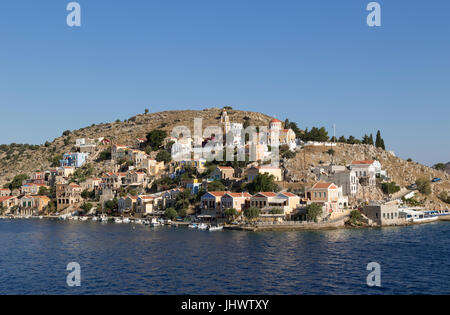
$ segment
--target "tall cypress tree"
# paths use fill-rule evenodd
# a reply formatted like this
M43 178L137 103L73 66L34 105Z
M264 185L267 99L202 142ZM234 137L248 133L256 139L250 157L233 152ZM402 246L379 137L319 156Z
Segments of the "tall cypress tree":
M369 144L372 145L374 145L373 135L371 133L369 139Z
M379 131L378 129L376 136L376 140L375 144L377 148L382 148L384 150L385 148L384 141L381 137L380 129Z

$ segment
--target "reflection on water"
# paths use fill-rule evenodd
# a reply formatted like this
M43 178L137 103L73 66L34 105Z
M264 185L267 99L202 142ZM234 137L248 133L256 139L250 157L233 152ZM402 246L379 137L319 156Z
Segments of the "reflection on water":
M286 232L264 232L250 233L234 231L209 232L182 228L151 228L126 224L101 224L93 222L27 221L1 221L0 222L0 294L30 294L35 293L58 294L231 294L389 294L450 293L450 273L449 269L450 247L450 223L442 222L418 226L397 228ZM367 264L373 261L380 263L382 270L382 289L374 289L366 286ZM81 264L82 286L78 288L68 288L65 281L67 276L66 265L73 260Z

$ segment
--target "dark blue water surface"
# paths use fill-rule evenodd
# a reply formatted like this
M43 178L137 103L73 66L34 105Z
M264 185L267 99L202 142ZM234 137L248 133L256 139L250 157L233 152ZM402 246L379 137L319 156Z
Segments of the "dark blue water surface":
M0 294L7 294L439 294L450 294L450 223L442 222L418 226L376 229L287 232L252 232L228 231L212 232L170 227L151 228L129 224L103 224L92 222L78 222L35 220L0 220ZM367 287L366 278L369 273L366 269L368 262L378 262L381 266L381 288ZM81 267L81 287L67 287L66 279L69 272L66 268L69 262L78 262Z

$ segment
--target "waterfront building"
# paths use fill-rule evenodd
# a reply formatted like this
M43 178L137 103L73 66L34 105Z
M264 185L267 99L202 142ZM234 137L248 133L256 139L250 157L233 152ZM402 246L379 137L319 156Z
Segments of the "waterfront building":
M126 196L128 197L123 197L119 199L118 200L118 209L119 213L130 212L135 211L136 209L136 204L139 197L137 196Z
M82 187L74 183L69 184L56 184L56 190L57 210L59 211L66 208L71 206L80 205L83 200L81 196L82 191Z
M345 210L348 206L348 197L343 195L342 187L338 187L335 183L318 182L306 191L307 204L316 203L322 205L325 213L330 214L334 212L341 212Z
M397 204L374 204L372 205L368 205L362 208L362 212L366 217L374 223L380 226L384 226L404 224L406 222L405 217L401 215Z
M229 208L233 208L237 210L239 212L241 212L250 206L250 200L252 196L252 195L246 192L238 193L226 192L221 198L221 205L222 211L223 211Z

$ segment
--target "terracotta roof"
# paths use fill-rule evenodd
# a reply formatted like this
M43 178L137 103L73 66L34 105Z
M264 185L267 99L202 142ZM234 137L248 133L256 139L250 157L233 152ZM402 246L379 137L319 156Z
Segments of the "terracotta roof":
M275 118L271 120L270 123L281 123L281 121Z
M352 163L350 164L355 165L364 165L368 164L369 165L374 163L374 160L361 160L357 161L352 161Z
M288 192L281 192L283 193L279 193L281 194L288 197L298 197L298 196L292 193Z
M260 192L255 195L255 196L259 194L260 195L267 197L275 197L277 194L273 192Z
M237 193L227 192L223 195L225 196L229 196L234 198L245 197L252 197L252 195L246 192L244 193Z
M336 185L332 183L319 182L312 186L314 187L311 188L316 189L314 188L321 189L337 189L337 187Z
M235 170L231 167L227 166L219 166L217 167L221 170Z
M0 197L0 202L1 202L11 199L16 197L14 196L2 196L4 197Z

